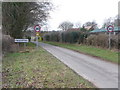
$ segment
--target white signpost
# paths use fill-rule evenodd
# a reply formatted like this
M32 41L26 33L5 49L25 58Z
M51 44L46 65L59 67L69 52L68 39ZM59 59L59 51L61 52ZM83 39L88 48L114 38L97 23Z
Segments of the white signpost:
M38 49L38 35L40 31L41 27L38 25L37 24L34 28L34 29L36 33L36 46Z
M15 42L18 43L18 47L19 47L19 43L24 43L24 50L26 46L25 42L26 43L30 42L29 41L28 39L15 39L14 43Z
M21 43L20 42L26 43L30 41L27 39L15 39L15 42Z
M109 33L109 49L111 49L111 32L115 31L114 30L114 26L113 25L109 25L107 28L107 29Z

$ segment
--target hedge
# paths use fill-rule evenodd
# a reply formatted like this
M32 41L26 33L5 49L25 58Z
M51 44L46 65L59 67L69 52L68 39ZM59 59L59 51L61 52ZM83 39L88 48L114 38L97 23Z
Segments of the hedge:
M98 47L107 48L109 47L109 36L106 34L99 34L97 35L91 35L87 38L85 43L86 45L90 45ZM118 44L120 44L120 40L118 39L118 35L112 35L111 38L111 47L117 49L118 49ZM119 41L118 42L118 40L119 40Z
M79 31L71 30L70 31L66 31L56 32L58 31L54 32L56 31L53 32L44 34L43 39L43 40L48 41L54 41L59 42L72 43L78 43L76 42L82 43L84 39L85 37L86 39L86 35L83 33Z
M43 39L45 41L53 41L58 42L71 43L75 43L89 45L97 47L108 48L108 42L109 38L107 34L101 34L93 35L85 32L77 31L79 30L74 31L76 30L73 30L69 31L62 31L60 32L56 31L44 34ZM112 36L111 41L111 47L117 49L118 49L118 47L120 44L120 40L118 40L118 35L112 35L111 38Z

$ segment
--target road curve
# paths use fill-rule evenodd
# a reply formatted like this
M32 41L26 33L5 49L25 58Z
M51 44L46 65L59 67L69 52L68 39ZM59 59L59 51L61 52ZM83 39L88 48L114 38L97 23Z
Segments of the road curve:
M96 86L99 88L118 88L118 65L108 62L102 60L89 56L82 54L79 53L68 49L63 48L56 46L51 45L43 43L40 42L39 45L45 49L61 61L77 73L81 76L83 77L94 84Z

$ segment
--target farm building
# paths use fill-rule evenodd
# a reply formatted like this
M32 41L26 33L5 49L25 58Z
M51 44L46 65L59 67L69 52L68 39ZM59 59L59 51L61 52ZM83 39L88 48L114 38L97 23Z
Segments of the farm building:
M92 34L96 34L103 33L107 34L108 32L106 28L102 28L100 29L96 29L90 32ZM114 27L114 29L112 33L112 34L116 35L116 34L120 33L120 26L118 27Z

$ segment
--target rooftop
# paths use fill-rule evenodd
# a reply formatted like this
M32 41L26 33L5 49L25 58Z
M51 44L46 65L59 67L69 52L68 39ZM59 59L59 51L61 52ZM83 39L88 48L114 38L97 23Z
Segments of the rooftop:
M94 33L103 32L107 32L107 29L103 28L99 29L96 29L90 32L90 33ZM120 32L120 27L114 27L113 33L114 32Z

